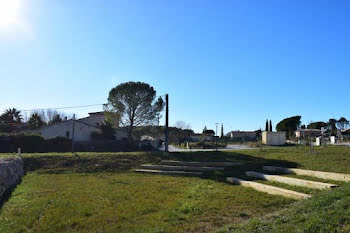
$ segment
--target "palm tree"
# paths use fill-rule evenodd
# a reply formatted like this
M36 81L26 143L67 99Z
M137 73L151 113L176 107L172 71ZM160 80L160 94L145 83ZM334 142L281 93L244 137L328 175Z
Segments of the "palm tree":
M45 123L42 118L38 113L33 113L30 117L27 123L30 129L33 129L31 130L42 128L45 124Z
M5 111L5 112L1 117L3 121L5 121L7 123L15 123L13 122L19 123L23 120L22 115L21 116L20 111L15 108L10 108Z

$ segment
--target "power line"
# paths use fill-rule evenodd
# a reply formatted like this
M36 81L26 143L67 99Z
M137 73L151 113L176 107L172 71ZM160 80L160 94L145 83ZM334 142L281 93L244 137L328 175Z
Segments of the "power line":
M102 104L97 104L83 105L75 106L59 107L44 108L40 109L31 109L19 110L17 111L26 112L30 112L50 110L58 110L67 109L80 108L89 107L98 106L102 106L106 104L104 103ZM5 111L7 110L3 110L3 112Z

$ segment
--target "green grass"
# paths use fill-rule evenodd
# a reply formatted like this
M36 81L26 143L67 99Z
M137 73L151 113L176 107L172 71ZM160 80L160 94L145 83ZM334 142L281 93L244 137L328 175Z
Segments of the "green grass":
M0 212L0 232L211 232L219 229L223 232L293 232L293 225L301 224L299 232L311 232L318 227L325 232L338 232L346 232L349 228L350 214L346 211L350 208L349 193L350 187L340 182L332 182L342 187L329 191L320 191L263 181L257 181L312 194L314 197L305 201L298 201L261 193L249 188L231 185L224 181L227 176L250 179L243 174L246 170L261 171L261 165L271 165L303 168L327 171L350 173L350 148L340 147L317 148L314 154L310 154L308 147L281 147L227 152L173 153L145 153L78 153L78 156L67 153L24 154L27 173L22 182L3 203ZM221 172L207 173L203 178L191 177L179 177L139 174L129 171L143 163L158 163L163 159L193 160L204 161L223 161L244 162L245 165ZM325 214L333 214L330 218L322 222L320 218L325 218ZM2 154L0 157L17 155ZM320 181L319 178L307 178Z
M277 233L281 232L286 233L303 232L308 233L333 232L346 233L350 232L350 184L348 183L337 189L331 191L315 194L311 199L297 202L289 208L283 210L263 217L264 218L255 218L244 224L237 224L226 226L217 231L221 233L238 232L246 232L263 233L268 232Z
M261 215L288 204L293 201L281 197L258 193L242 187L228 185L224 183L198 178L161 176L138 174L128 172L122 173L108 173L88 174L84 173L62 174L42 174L33 171L27 175L13 193L9 201L3 205L0 216L0 232L143 232L198 232L211 231L218 227L231 222L239 222L244 221L248 218Z

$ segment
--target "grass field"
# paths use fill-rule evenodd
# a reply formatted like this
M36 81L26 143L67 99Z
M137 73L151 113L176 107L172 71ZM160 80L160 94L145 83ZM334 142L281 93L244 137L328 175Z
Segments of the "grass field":
M313 230L322 228L326 232L348 232L349 228L350 186L339 182L340 188L330 191L317 191L292 186L288 188L313 194L311 200L297 201L258 192L248 188L230 185L224 181L227 176L246 178L243 171L250 170L260 171L261 165L272 165L296 167L327 171L350 173L350 148L342 147L317 148L314 154L310 154L308 147L282 147L230 152L172 153L78 153L78 156L67 154L24 154L27 173L22 182L1 204L0 217L0 232L214 232L283 232L293 232L293 226L299 223L301 232L318 232ZM195 177L180 177L138 174L129 170L143 163L158 163L162 159L196 160L203 161L236 161L245 162L244 166L223 172L208 174L201 178ZM321 221L327 214L332 214L332 218ZM299 217L298 213L303 213L304 218ZM328 211L321 211L324 207ZM310 231L303 231L304 227Z

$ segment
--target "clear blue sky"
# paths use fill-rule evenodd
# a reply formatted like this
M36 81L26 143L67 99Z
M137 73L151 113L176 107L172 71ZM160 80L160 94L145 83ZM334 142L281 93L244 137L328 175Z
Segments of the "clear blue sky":
M209 128L215 128L215 123L224 123L225 132L231 130L254 130L264 127L266 118L271 119L274 124L286 117L300 114L304 123L344 116L350 119L349 96L350 72L350 0L324 1L320 0L256 1L242 0L212 1L200 0L152 1L112 0L108 1L84 0L4 0L0 8L8 7L12 13L0 17L0 111L10 107L25 109L55 107L104 103L111 88L125 81L144 81L154 86L158 94L170 93L170 124L182 120L190 124L195 131L202 130L205 125ZM67 110L76 113L81 117L100 108Z

